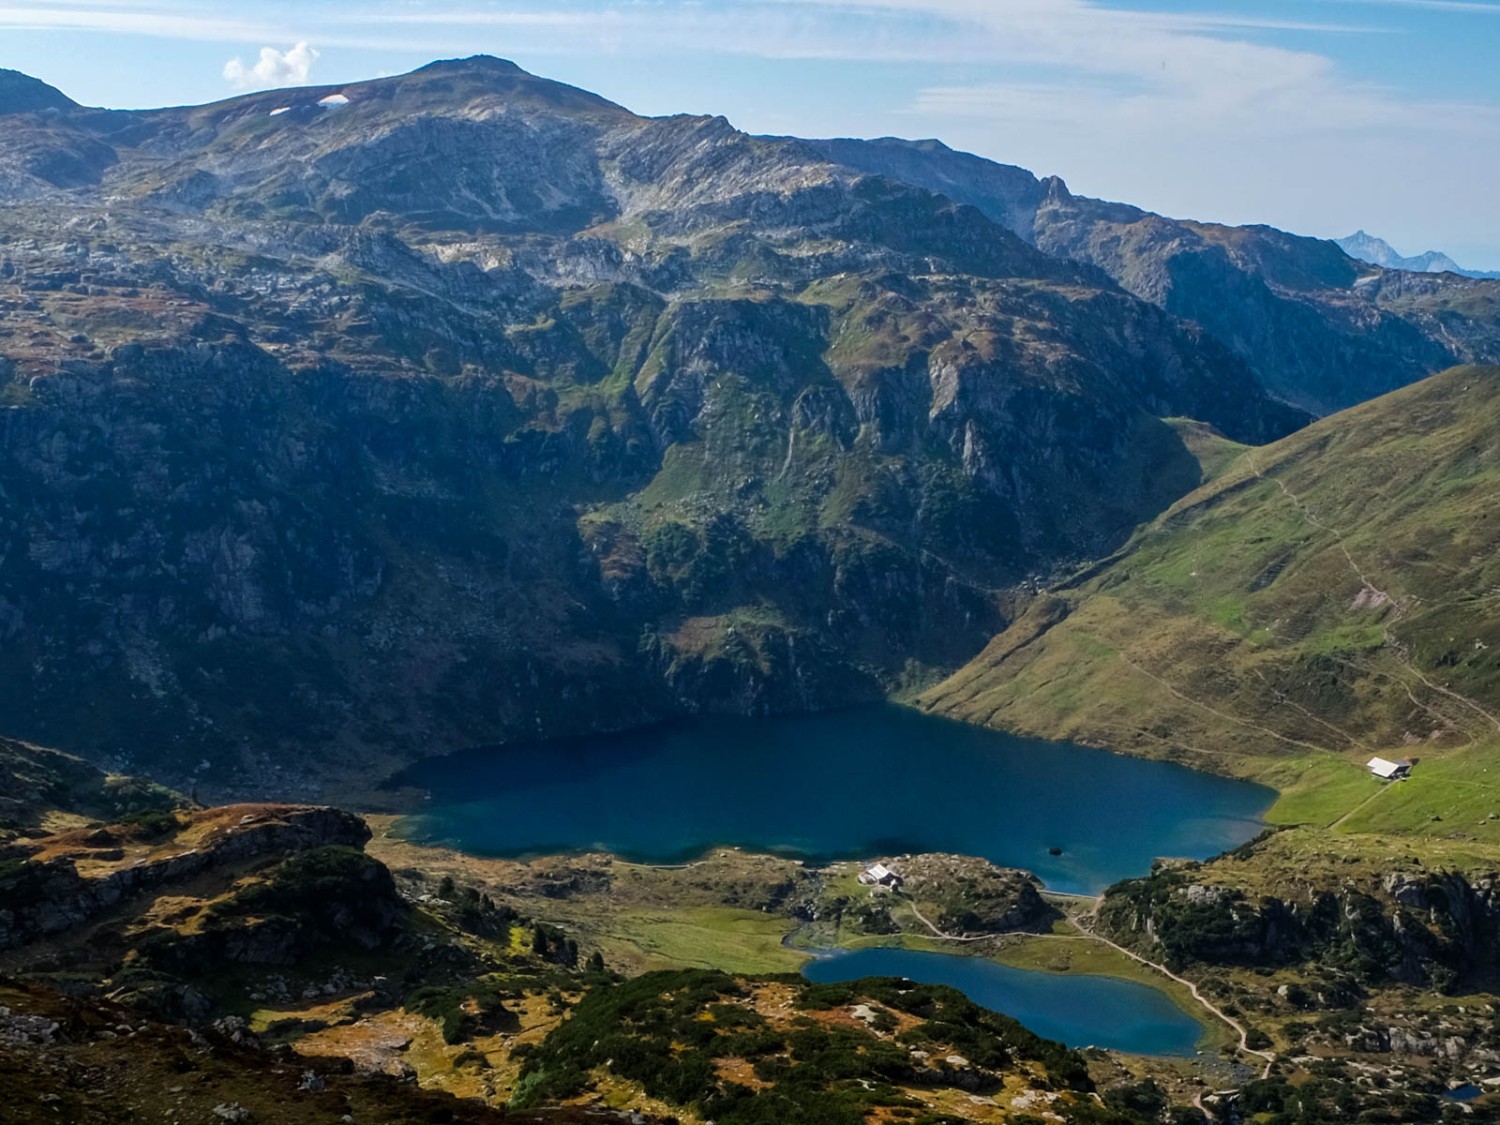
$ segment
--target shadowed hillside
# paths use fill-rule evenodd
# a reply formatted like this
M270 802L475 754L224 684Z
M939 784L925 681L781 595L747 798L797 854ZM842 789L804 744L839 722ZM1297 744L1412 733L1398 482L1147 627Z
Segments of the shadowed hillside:
M198 108L114 112L66 104L0 116L0 179L15 204L0 212L0 642L0 729L223 794L310 793L321 775L373 775L434 749L636 725L687 711L779 712L838 706L930 681L977 653L1034 577L1110 550L1201 480L1198 460L1166 416L1196 417L1243 441L1267 441L1306 420L1270 397L1243 361L1200 329L1123 290L1096 268L1049 257L973 207L900 181L830 163L800 143L748 137L720 118L649 118L495 59L476 57L363 84L258 93Z

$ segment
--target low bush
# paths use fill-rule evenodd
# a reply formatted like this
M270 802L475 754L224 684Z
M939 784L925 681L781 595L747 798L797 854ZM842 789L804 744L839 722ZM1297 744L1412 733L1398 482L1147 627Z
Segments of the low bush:
M720 1125L770 1125L799 1120L829 1125L860 1125L878 1107L913 1111L908 1120L937 1122L897 1086L920 1080L910 1048L920 1045L961 1053L978 1067L1001 1068L1021 1058L1043 1062L1055 1088L1092 1089L1082 1059L1063 1046L1039 1038L1006 1017L978 1007L954 990L881 978L847 984L809 984L797 977L779 978L797 990L796 1006L806 1014L864 1001L882 1006L891 1027L897 1022L890 1012L906 1012L926 1021L891 1040L867 1030L800 1017L781 1027L742 1003L748 987L723 972L654 972L618 985L594 987L574 1009L570 1017L525 1058L512 1104L522 1109L556 1102L585 1092L590 1072L600 1066L641 1085L649 1096L692 1108ZM719 1077L717 1059L745 1059L766 1088L757 1090Z

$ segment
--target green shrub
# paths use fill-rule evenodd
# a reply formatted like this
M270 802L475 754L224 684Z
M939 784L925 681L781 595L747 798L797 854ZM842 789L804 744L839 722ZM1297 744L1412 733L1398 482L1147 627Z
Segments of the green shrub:
M504 993L492 982L476 982L471 985L452 987L429 986L418 989L406 997L403 1006L408 1010L435 1020L440 1023L445 1043L454 1044L476 1035L499 1029L515 1022L514 1018L504 1006Z
M389 938L406 912L388 868L356 848L337 845L312 849L295 854L272 870L266 881L242 889L230 899L214 904L209 913L211 929L225 929L247 917L274 918L312 941L354 942L372 949Z
M1105 1105L1117 1111L1153 1121L1158 1119L1167 1109L1168 1099L1158 1084L1149 1078L1138 1083L1114 1087L1104 1092L1102 1096Z
M154 808L129 813L119 818L118 824L136 829L140 836L147 839L155 839L175 832L181 827L174 810Z
M979 1008L954 990L883 979L831 985L808 984L799 978L779 978L796 985L798 1007L812 1012L860 1001L875 1001L886 1009L911 1012L930 1022L892 1041L864 1029L824 1025L806 1017L779 1029L753 1010L732 1002L746 995L745 985L718 971L654 972L619 985L595 987L537 1049L526 1056L513 1104L521 1108L553 1103L584 1091L590 1070L607 1064L613 1073L639 1083L650 1096L688 1107L723 1125L759 1125L794 1121L860 1125L876 1106L921 1109L896 1087L912 1079L915 1069L908 1047L917 1041L959 1052L981 1066L1000 1067L1022 1056L1043 1062L1058 1088L1092 1089L1081 1059L1063 1046L1038 1038L1006 1017ZM733 1057L751 1061L756 1076L771 1087L757 1091L720 1078L714 1060ZM890 1028L898 1022L887 1010Z

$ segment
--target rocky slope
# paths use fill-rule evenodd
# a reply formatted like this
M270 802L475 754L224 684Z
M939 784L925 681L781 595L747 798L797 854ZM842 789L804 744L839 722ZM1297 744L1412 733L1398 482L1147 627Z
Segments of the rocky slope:
M1215 1102L1234 1105L1245 1121L1257 1114L1289 1113L1292 1121L1321 1122L1353 1117L1368 1120L1494 1120L1498 1112L1491 1095L1500 1073L1500 1009L1496 1003L1497 852L1461 831L1434 829L1428 839L1414 840L1301 828L1274 832L1207 863L1162 863L1148 876L1112 886L1097 906L1096 931L1193 979L1202 994L1247 1025L1253 1045L1271 1049L1277 1060L1266 1076ZM1442 1095L1456 1088L1478 1099L1461 1111Z
M0 729L225 794L308 793L320 773L373 774L420 751L640 723L688 709L789 710L864 700L962 663L1008 620L1015 597L1039 573L1106 551L1201 480L1201 466L1167 416L1197 417L1244 441L1268 440L1304 420L1268 396L1245 362L1202 330L1123 290L1096 268L1047 256L974 208L909 184L831 163L800 143L746 137L718 118L643 119L599 98L482 57L346 87L273 91L191 109L112 112L19 94L0 117L0 175L13 203L0 210L0 643Z
M1500 363L1500 285L1476 276L1413 276L1401 271L1422 268L1408 261L1357 261L1333 242L1294 236L1266 226L1234 227L1170 219L1132 206L1073 195L1061 181L951 150L937 141L809 141L821 154L846 166L903 180L971 205L1047 253L1097 266L1130 292L1201 326L1244 359L1275 394L1319 415L1347 407L1457 363Z
M1049 735L1078 737L1144 752L1183 755L1214 768L1255 772L1257 757L1363 762L1372 754L1430 756L1430 782L1478 796L1464 779L1481 772L1500 727L1499 638L1494 612L1498 528L1491 507L1500 465L1500 368L1468 367L1452 370L1334 417L1265 448L1240 451L1216 479L1188 496L1138 534L1125 549L1041 597L971 665L923 697L923 705L941 713ZM1386 804L1387 828L1410 829L1417 805L1395 795Z
M1099 924L1108 935L1169 965L1297 967L1318 983L1305 1006L1343 1008L1366 988L1402 984L1449 992L1494 986L1496 978L1496 935L1500 930L1500 874L1482 860L1467 870L1419 859L1420 845L1401 855L1375 838L1351 841L1302 829L1265 837L1207 864L1164 865L1149 876L1112 886L1099 908Z
M186 806L188 802L181 796L144 778L106 774L82 758L0 737L0 844L16 836L40 830L45 822L61 823L78 818L114 819Z
M649 1095L708 1119L734 1125L776 1120L851 1125L895 1113L918 1121L1013 1120L1009 1114L1041 1109L1049 1120L1127 1124L1142 1118L1106 1111L1098 1102L1084 1062L1075 1052L1031 1034L1014 1021L978 1007L954 990L892 979L816 986L796 977L744 981L719 972L649 973L614 989L595 991L525 1060L517 1102L575 1097L617 1076L640 1084Z
M249 1125L332 1125L353 1120L379 1125L414 1125L431 1122L476 1125L650 1125L654 1119L583 1108L533 1110L514 1114L380 1075L363 1074L336 1060L289 1059L283 1054L258 1048L236 1027L191 1029L164 1023L108 1001L73 997L42 987L0 981L0 1077L6 1092L0 1123L22 1125L51 1120L84 1125L114 1125L123 1120L171 1120Z
M161 897L182 885L210 875L231 884L238 875L318 848L358 849L369 839L369 831L357 817L324 807L224 806L210 812L160 813L110 826L83 827L9 846L2 880L7 902L0 914L0 950L27 945L56 934L70 932L132 900ZM372 874L363 901L376 907L333 917L331 923L357 944L377 944L379 931L388 929L396 911L380 909L379 877ZM247 953L229 959L288 961L298 949L289 932L277 931L268 942L264 931L257 936L265 955ZM247 950L251 946L236 936L231 944ZM309 903L314 912L328 904ZM373 920L369 926L356 913Z

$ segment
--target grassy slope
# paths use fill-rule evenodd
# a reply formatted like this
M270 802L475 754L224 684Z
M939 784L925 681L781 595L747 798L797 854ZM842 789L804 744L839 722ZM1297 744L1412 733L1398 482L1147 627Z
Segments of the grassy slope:
M1500 687L1500 517L1493 510L1500 480L1500 368L1458 368L1333 417L1272 445L1203 461L1213 479L1140 532L1124 550L1063 588L1043 596L976 660L920 699L926 709L976 722L1192 761L1200 766L1268 781L1284 793L1273 818L1369 831L1426 831L1435 816L1461 819L1467 832L1500 844L1500 823L1482 819L1500 806ZM1373 752L1422 758L1412 782L1384 790L1359 768Z
M1264 449L1238 449L1179 423L1208 481L1111 557L1033 603L1028 613L965 669L921 698L921 705L948 715L1039 734L1095 742L1262 780L1281 791L1271 820L1303 826L1268 838L1245 857L1226 857L1194 870L1192 881L1231 885L1251 904L1292 893L1338 894L1355 885L1380 898L1392 873L1417 882L1454 870L1481 884L1500 864L1500 682L1495 646L1500 640L1500 521L1493 510L1500 475L1500 369L1460 368L1334 417ZM1296 1053L1317 1021L1344 1019L1343 1012L1303 1011L1277 991L1320 980L1318 964L1266 969L1216 963L1189 973L1285 1055ZM1456 1007L1412 988L1374 988L1362 1001L1381 1021L1422 1031L1437 1024L1480 1043L1484 1032L1452 1021L1488 1007L1493 980L1467 979ZM1362 766L1373 753L1419 759L1410 781L1381 785ZM1046 937L1007 952L1015 962L1038 968L1081 943ZM1428 1072L1408 1058L1392 1089L1404 1089ZM1338 1057L1343 1043L1332 1029L1312 1035Z
M8 832L46 827L60 828L98 817L109 819L155 809L166 809L189 804L182 796L145 778L107 774L77 756L0 737L0 840Z
M623 910L614 915L599 943L611 961L649 970L683 967L716 969L751 974L796 971L807 957L782 945L782 941L796 927L787 919L730 907L701 906L683 910L643 908Z

